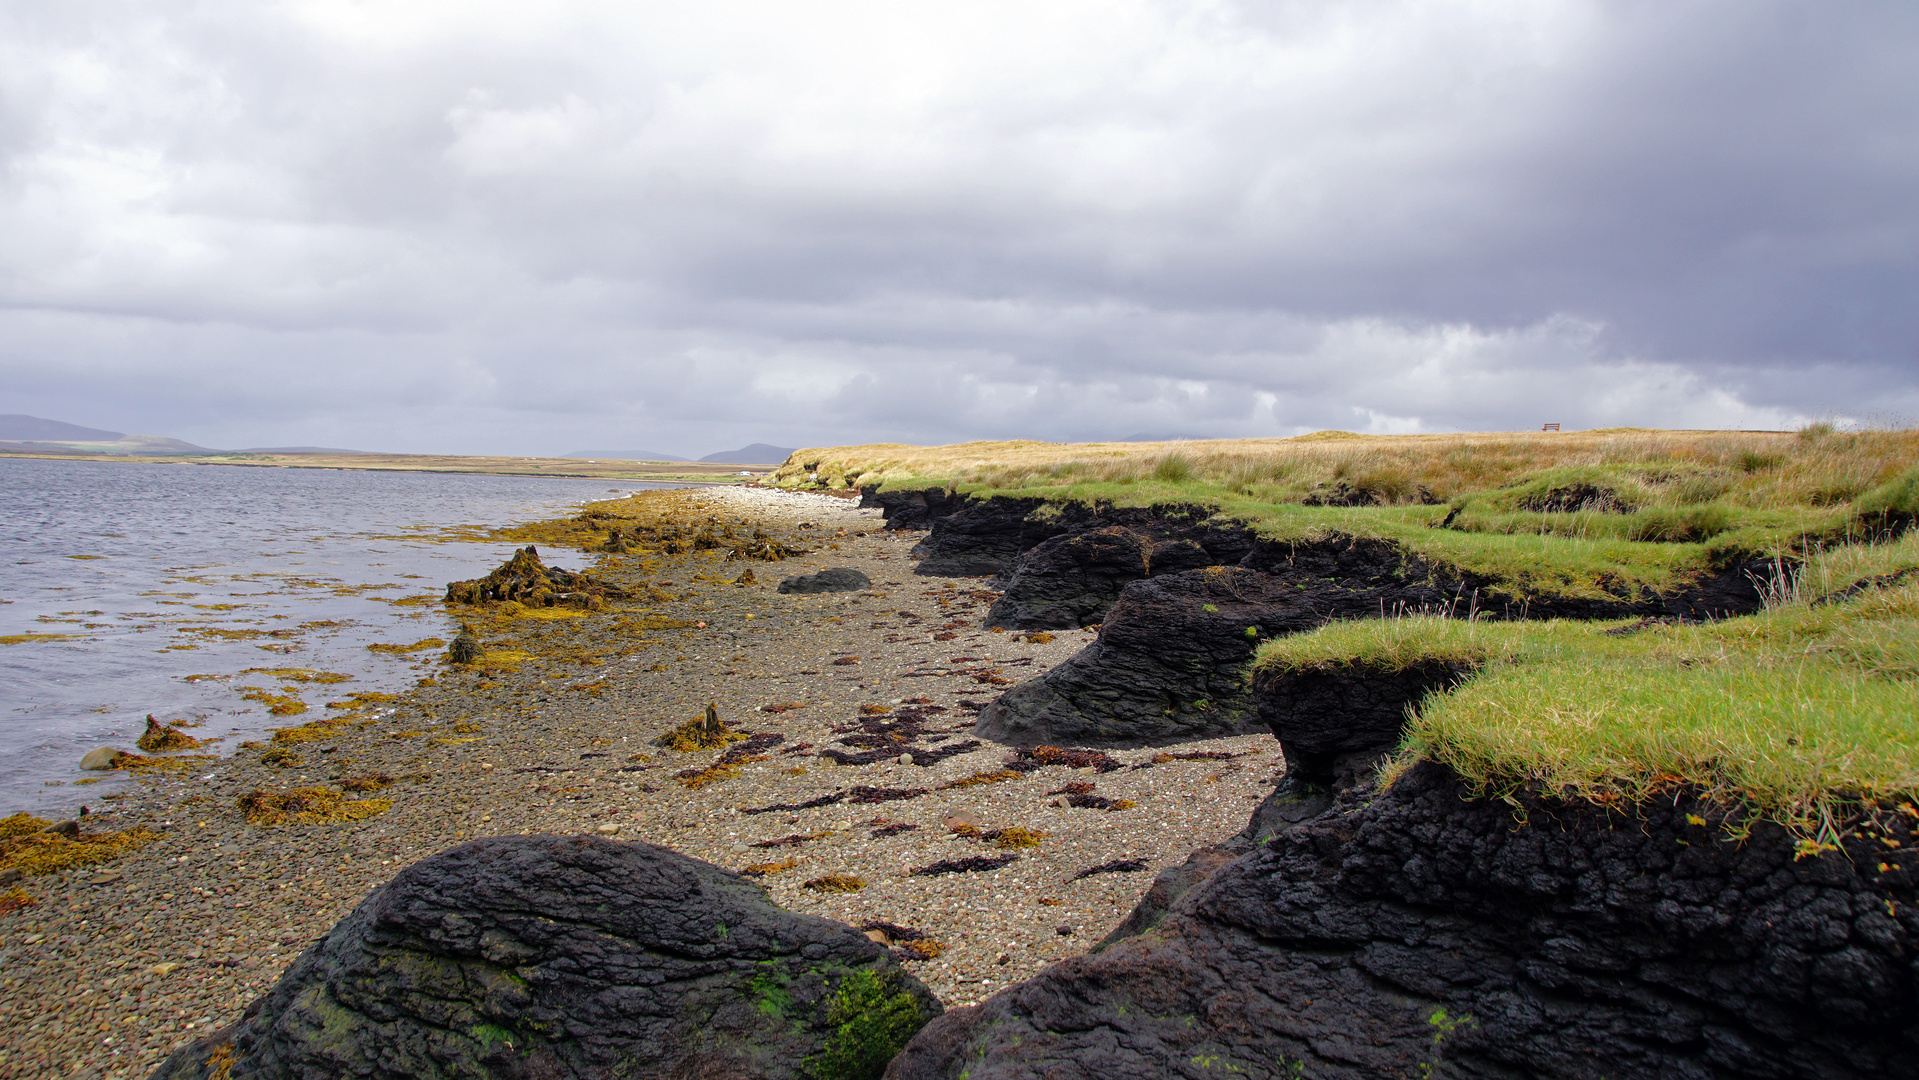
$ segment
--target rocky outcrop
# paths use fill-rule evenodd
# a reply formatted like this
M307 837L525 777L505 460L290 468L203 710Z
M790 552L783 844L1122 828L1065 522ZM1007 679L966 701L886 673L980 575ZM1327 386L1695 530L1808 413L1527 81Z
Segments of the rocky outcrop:
M1371 782L1380 764L1398 747L1405 724L1428 693L1453 689L1470 670L1464 666L1429 662L1391 671L1356 665L1292 672L1269 671L1256 675L1252 683L1259 716L1280 742L1287 769L1275 791L1260 804L1245 829L1225 841L1193 852L1184 862L1161 872L1127 918L1095 947L1095 951L1155 927L1182 897L1224 865L1266 843L1282 831L1328 810L1336 794Z
M1810 1078L1919 1077L1919 1023L1912 958L1919 948L1919 878L1885 859L1913 843L1912 821L1893 813L1884 828L1808 858L1781 829L1761 822L1744 842L1730 840L1717 805L1678 791L1623 810L1517 791L1509 802L1481 796L1443 765L1417 764L1383 792L1363 788L1214 873L1150 931L1069 962L928 1025L887 1071L891 1080L1245 1076L1343 1078Z
M940 1005L877 944L847 925L785 911L770 902L760 887L728 871L651 845L584 837L532 836L476 841L413 865L377 891L306 953L234 1025L176 1052L155 1078L552 1078L653 1077L796 1078L835 1071L855 1076L876 1068Z
M1016 499L998 496L968 504L935 520L930 534L913 548L913 554L922 558L914 573L931 576L984 576L1010 572L1023 552L1067 530L1056 515L1034 515L1045 503L1037 498Z
M810 594L859 591L871 587L871 581L863 572L850 568L828 568L814 574L791 577L782 580L776 591L783 594Z
M1039 679L1013 688L982 712L977 730L984 736L1018 743L1158 741L1215 736L1252 727L1244 667L1260 639L1314 628L1333 619L1377 617L1407 611L1439 611L1493 618L1720 617L1754 611L1761 601L1754 568L1718 570L1667 597L1538 600L1523 604L1495 603L1487 581L1448 572L1381 540L1334 535L1308 543L1249 542L1237 566L1157 574L1125 584L1104 617L1098 640ZM1002 610L1015 606L1024 618L1086 619L1095 592L1130 568L1129 544L1109 529L1048 542L1035 549L1014 579L1024 592L1009 587L989 616L989 625L1000 624ZM1227 530L1214 531L1212 548L1193 540L1161 540L1147 557L1189 544L1188 559L1227 554Z
M934 521L957 510L969 500L967 496L936 487L920 490L882 490L875 486L861 487L860 508L880 508L888 530L922 530L930 528Z
M1149 579L1126 586L1092 644L1039 679L1018 685L982 710L974 731L984 737L1019 745L1169 741L1256 730L1260 725L1242 673L1260 639L1316 626L1321 616L1289 584L1271 576L1222 566Z
M1158 925L1182 897L1208 879L1216 871L1272 839L1281 831L1324 813L1333 803L1333 793L1327 789L1285 784L1262 801L1245 828L1225 841L1195 850L1185 861L1161 872L1125 919L1090 951L1097 952L1127 938L1134 937Z
M446 602L476 605L492 602L517 602L529 607L548 607L561 606L592 610L602 608L606 600L624 598L626 594L622 588L582 574L543 565L536 547L530 545L517 551L501 566L483 578L448 583L445 595Z
M924 559L915 573L933 576L1014 575L1025 559L1044 550L1047 541L1121 527L1142 536L1151 550L1152 562L1165 572L1238 562L1253 548L1253 534L1243 527L1212 522L1210 508L1184 505L1116 508L1106 504L1049 504L1039 499L996 496L983 500L956 497L949 510L930 521L931 533L913 551ZM1008 589L1018 603L1020 585ZM1069 559L1059 564L1062 568L1078 564Z
M1329 578L1351 587L1384 589L1405 605L1448 606L1506 618L1606 618L1633 615L1695 619L1719 618L1756 611L1761 603L1760 585L1780 571L1768 559L1736 558L1667 595L1629 595L1622 589L1612 596L1510 598L1493 580L1438 568L1384 540L1330 536L1303 542L1261 540L1246 526L1216 521L1205 506L1124 507L1046 504L1040 499L995 497L982 500L934 489L924 492L865 491L864 504L887 506L890 527L928 527L932 532L913 551L923 558L915 573L934 576L1002 576L1009 586L989 615L989 625L1015 629L1059 629L1099 622L1127 581L1211 566L1232 565L1303 579ZM1141 567L1116 529L1122 529L1142 539ZM1075 546L1078 536L1096 538Z
M1125 585L1148 576L1154 544L1151 538L1121 525L1060 536L1039 543L1019 560L1018 569L1004 594L991 607L984 625L1014 629L1072 629L1101 622Z

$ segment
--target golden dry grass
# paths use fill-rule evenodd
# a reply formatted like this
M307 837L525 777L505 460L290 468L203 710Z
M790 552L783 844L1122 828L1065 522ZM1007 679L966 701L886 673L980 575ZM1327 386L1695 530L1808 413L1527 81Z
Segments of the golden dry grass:
M814 448L797 451L770 479L780 485L837 489L874 485L908 489L937 485L966 490L1039 489L1084 484L1156 482L1214 488L1286 501L1340 480L1382 494L1387 505L1415 501L1424 493L1441 502L1463 493L1499 487L1540 470L1582 467L1639 467L1695 481L1698 491L1753 507L1822 506L1844 503L1919 463L1919 430L1840 432L1816 427L1797 432L1667 431L1635 428L1569 432L1511 432L1381 436L1328 431L1286 439L1242 439L1163 443L1109 443L977 442L930 448L895 444Z

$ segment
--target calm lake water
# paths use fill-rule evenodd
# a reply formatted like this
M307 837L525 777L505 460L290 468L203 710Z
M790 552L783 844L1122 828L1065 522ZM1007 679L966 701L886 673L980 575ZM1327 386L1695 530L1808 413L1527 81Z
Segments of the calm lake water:
M368 645L406 645L451 635L438 601L447 581L481 576L508 557L512 543L446 540L447 526L506 523L556 515L591 499L662 485L604 480L0 459L0 816L22 808L45 815L70 810L126 786L123 778L79 785L78 758L96 745L131 748L149 712L164 721L197 724L192 735L219 738L221 752L272 727L321 715L324 703L358 691L396 691L430 671L438 651L375 652ZM298 696L312 712L303 718L274 717L253 695ZM556 561L578 569L585 559L570 551ZM346 681L315 679L317 673L351 676Z

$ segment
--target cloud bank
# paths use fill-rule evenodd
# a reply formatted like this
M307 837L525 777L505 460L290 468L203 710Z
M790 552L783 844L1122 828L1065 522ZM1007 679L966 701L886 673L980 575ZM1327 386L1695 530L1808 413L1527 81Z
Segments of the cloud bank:
M0 11L0 409L223 446L306 443L404 451L552 453L577 445L645 445L697 455L741 443L1113 438L1141 430L1211 436L1618 425L1781 428L1811 418L1919 415L1919 110L1919 8L1753 2L1292 2L666 3L73 2Z

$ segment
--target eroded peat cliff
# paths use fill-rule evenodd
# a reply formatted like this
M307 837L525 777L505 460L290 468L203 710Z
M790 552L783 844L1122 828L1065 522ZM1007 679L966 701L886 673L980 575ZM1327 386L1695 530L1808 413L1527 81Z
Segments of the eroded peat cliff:
M997 575L1006 587L987 615L987 625L1024 631L1100 625L1098 641L1068 662L1002 696L981 715L980 734L1015 744L1152 742L1261 729L1245 680L1245 668L1260 642L1334 621L1425 611L1492 619L1638 617L1697 620L1751 613L1762 604L1762 587L1778 567L1755 553L1735 556L1664 594L1532 595L1518 600L1496 580L1434 564L1384 539L1332 534L1300 542L1263 539L1249 525L1215 520L1203 506L1054 506L1036 498L970 498L934 492L865 490L862 501L882 509L891 528L927 528L916 573L931 576Z
M1762 825L1743 845L1722 842L1715 808L1680 797L1618 810L1517 794L1511 802L1481 797L1443 765L1418 764L1383 793L1364 786L1209 874L1150 929L1053 968L978 1005L951 1011L922 1030L887 1073L896 1080L1239 1075L1271 1077L1905 1077L1919 1075L1913 996L1914 883L1910 871L1877 872L1887 841L1910 843L1909 823L1893 819L1885 832L1803 860L1780 828Z
M1449 654L1248 672L1259 644L1340 621L1409 612L1500 621L1638 618L1611 635L1760 612L1782 564L1742 556L1663 595L1489 602L1500 584L1434 566L1381 540L1339 536L1281 546L1187 508L1057 510L1028 499L966 499L866 492L904 527L928 528L920 574L997 574L1007 587L990 620L1017 629L1100 624L1099 640L1042 678L1014 688L980 714L979 734L1012 743L1160 743L1229 730L1269 728L1284 747L1288 775L1240 835L1162 874L1126 922L1091 953L930 1023L887 1070L897 1080L1239 1075L1281 1077L1919 1077L1919 1009L1915 1009L1915 877L1901 862L1919 818L1909 803L1874 806L1820 842L1677 777L1646 798L1594 799L1519 782L1495 788L1435 760L1402 756L1385 785L1374 770L1397 749L1421 702L1468 681L1487 658Z

